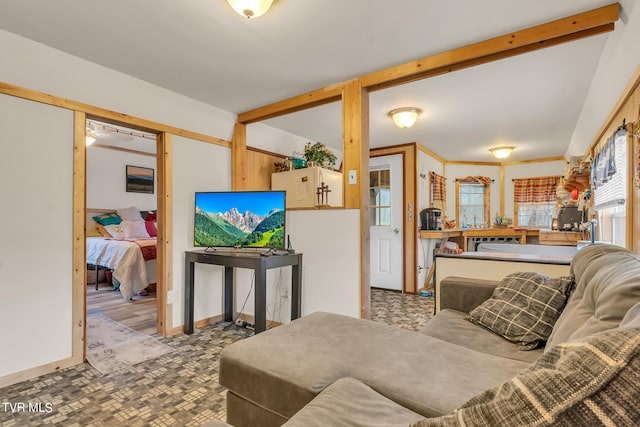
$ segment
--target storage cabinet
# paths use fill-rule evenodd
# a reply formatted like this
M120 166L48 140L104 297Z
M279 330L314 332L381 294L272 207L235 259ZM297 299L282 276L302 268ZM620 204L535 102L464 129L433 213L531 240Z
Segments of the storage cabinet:
M283 172L273 173L271 177L271 189L274 190L286 191L286 208L306 208L320 206L330 206L334 207L343 205L342 196L342 173L331 170L318 167L310 167ZM327 186L329 191L325 193L323 205L322 195L318 190L323 185Z

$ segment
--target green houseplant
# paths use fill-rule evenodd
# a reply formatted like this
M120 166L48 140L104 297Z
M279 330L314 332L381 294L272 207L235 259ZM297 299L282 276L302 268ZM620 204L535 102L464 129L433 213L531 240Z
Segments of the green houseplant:
M313 144L310 142L306 144L304 151L304 156L307 161L309 166L316 165L325 168L333 168L337 159L334 153L329 150L323 143L317 142Z

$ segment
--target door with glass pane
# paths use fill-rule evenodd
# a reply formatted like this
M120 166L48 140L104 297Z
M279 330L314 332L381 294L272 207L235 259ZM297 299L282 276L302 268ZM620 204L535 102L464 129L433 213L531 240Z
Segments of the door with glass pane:
M403 274L403 231L403 184L402 179L403 158L401 154L370 158L370 266L371 286L388 289L402 290Z

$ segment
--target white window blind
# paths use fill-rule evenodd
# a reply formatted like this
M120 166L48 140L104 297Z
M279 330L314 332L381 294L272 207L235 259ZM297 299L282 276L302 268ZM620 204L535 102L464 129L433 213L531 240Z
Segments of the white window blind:
M594 188L593 194L594 200L594 211L602 210L610 207L622 205L626 204L627 190L627 131L619 131L614 138L615 150L615 163L616 173L604 184Z

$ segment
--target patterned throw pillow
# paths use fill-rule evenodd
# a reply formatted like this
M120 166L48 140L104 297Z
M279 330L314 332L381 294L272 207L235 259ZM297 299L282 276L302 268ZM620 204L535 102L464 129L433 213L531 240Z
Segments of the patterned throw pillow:
M93 220L97 223L104 226L115 224L119 224L122 220L120 216L117 213L113 212L108 212L110 213L106 213L96 216L93 217Z
M537 273L529 272L518 272L506 276L495 289L492 297L470 312L467 319L476 324L480 325L509 340L518 344L520 350L532 350L548 339L554 325L566 303L567 298L574 282L571 277L548 278Z

